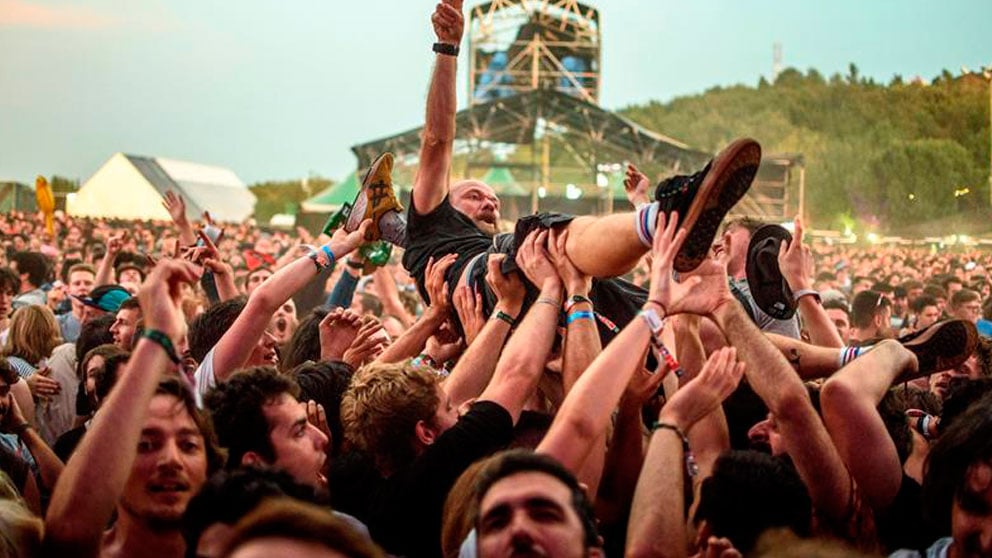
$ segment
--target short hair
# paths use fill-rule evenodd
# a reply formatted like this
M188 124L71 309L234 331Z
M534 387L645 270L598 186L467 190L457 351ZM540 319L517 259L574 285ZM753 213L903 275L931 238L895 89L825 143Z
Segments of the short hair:
M872 321L880 310L889 307L891 304L883 293L873 290L866 290L858 293L852 301L851 308L851 319L852 325L858 328L870 327Z
M937 299L933 296L928 294L922 294L911 302L911 308L915 314L920 314L928 306L932 306L937 307L938 305Z
M961 307L967 303L980 300L982 295L970 289L962 288L953 294L948 302L951 308L956 309Z
M339 361L332 362L307 362L293 369L291 376L295 377L300 390L298 399L303 402L312 400L323 406L331 436L331 456L337 456L341 451L344 438L344 430L341 419L341 402L355 372L349 364Z
M843 311L850 319L850 309L846 301L839 299L828 299L823 302L822 305L825 310L830 309L835 309Z
M96 269L92 265L85 263L77 263L69 267L67 271L65 276L66 278L65 282L68 282L68 278L74 273L79 272L86 272L96 276Z
M41 360L50 357L53 350L62 342L60 329L53 313L48 307L39 305L29 305L18 309L13 313L8 332L8 337L1 354L5 356L15 356L21 358L33 366Z
M432 421L440 402L437 391L438 379L432 372L407 362L400 363L372 363L363 367L354 376L341 404L341 414L346 437L357 446L372 455L381 471L389 473L413 461L416 455L413 440L415 427L418 421Z
M758 538L769 527L787 527L801 537L811 536L812 504L807 488L790 460L785 456L774 457L760 452L747 450L725 452L715 462L712 475L703 481L700 491L700 502L694 517L695 522L707 521L714 536L728 538L738 550L746 555L753 549Z
M239 547L253 540L268 538L285 538L318 545L333 550L351 558L380 558L384 556L383 551L370 540L361 536L349 525L323 508L288 498L276 498L264 502L254 511L237 523L233 533L221 556L229 556Z
M121 370L127 363L130 356L129 352L118 349L119 352L111 352L104 357L105 361L102 368L95 378L95 394L98 401L103 401L107 396L116 384ZM87 355L93 354L99 347Z
M311 503L318 503L318 496L314 488L297 482L286 472L264 467L243 467L230 470L220 470L213 474L189 502L183 516L183 535L186 542L187 556L195 557L197 544L203 532L212 524L219 523L234 525L264 501L271 498L288 497Z
M941 532L951 532L951 511L954 500L968 494L968 475L973 465L981 463L992 464L992 395L988 395L971 405L965 413L957 418L950 427L942 431L937 441L931 448L925 465L923 487L924 516Z
M913 290L917 289L921 289L925 286L921 281L913 279L907 279L902 282L900 286L908 293Z
M945 290L949 290L949 285L952 283L956 283L962 285L964 284L964 281L956 276L952 275L949 275L941 280L941 285Z
M45 256L37 252L31 252L24 251L20 252L15 252L10 258L11 261L17 262L17 274L28 274L28 282L36 288L45 283L49 272L49 266Z
M726 233L737 226L746 229L751 236L760 228L766 224L766 223L761 220L747 216L727 220L722 229L722 233Z
M939 285L935 284L927 284L923 290L923 294L925 294L933 297L936 299L947 299L947 290L943 287Z
M496 482L519 473L538 472L555 478L567 487L571 494L572 506L582 525L584 534L584 544L586 548L600 547L601 545L593 510L589 501L574 475L559 462L550 456L523 449L516 449L502 452L493 456L479 472L474 496L475 502L473 524L478 528L481 517L481 504L485 496Z
M295 331L287 343L284 350L280 355L280 369L284 371L293 369L309 361L320 361L320 347L319 324L328 315L328 310L320 307L314 309L300 320Z
M173 374L160 379L154 395L166 395L174 397L181 403L194 422L203 439L207 463L207 471L208 475L222 468L224 463L224 453L218 445L213 426L208 416L198 408L193 394L189 385L177 375Z
M202 363L207 353L214 347L233 324L244 309L247 303L247 297L240 296L213 305L201 314L190 324L187 336L190 354L198 363Z
M82 325L80 330L80 334L75 344L77 368L77 374L80 379L83 379L83 365L84 357L94 348L104 345L113 344L113 335L108 331L115 319L113 315L107 314L90 319Z
M0 377L7 385L12 386L20 379L19 375L9 362L5 359L0 359Z
M16 295L20 290L20 279L16 273L9 267L0 267L0 293L5 292L5 291Z
M125 299L119 306L118 310L138 310L140 313L141 309L140 302L136 296L132 296L132 297Z
M270 428L262 407L274 402L282 393L296 397L299 387L290 377L278 374L274 367L259 366L239 370L226 381L219 384L207 393L204 402L213 421L220 444L228 450L228 468L239 467L245 453L254 452L270 462L275 460L275 452L269 435Z

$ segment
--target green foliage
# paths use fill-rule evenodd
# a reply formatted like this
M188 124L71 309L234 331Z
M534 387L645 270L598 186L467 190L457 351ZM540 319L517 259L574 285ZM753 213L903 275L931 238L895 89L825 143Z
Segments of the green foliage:
M761 142L765 153L802 153L806 159L807 208L816 226L831 226L847 215L860 224L878 224L885 230L895 230L982 205L979 200L988 200L989 144L989 83L975 75L954 76L946 70L929 84L905 81L898 75L886 86L865 78L852 63L846 75L834 74L828 79L812 68L805 74L791 67L780 72L773 84L761 77L756 87L740 86L714 88L700 95L678 98L666 104L655 102L627 108L620 112L636 122L704 150L716 152L735 137L750 136ZM972 199L954 199L954 190L969 188Z
M250 185L250 189L257 199L254 216L258 222L267 222L274 215L280 213L297 213L302 202L332 185L333 181L319 177L311 177L305 180L306 190L303 180L267 181Z

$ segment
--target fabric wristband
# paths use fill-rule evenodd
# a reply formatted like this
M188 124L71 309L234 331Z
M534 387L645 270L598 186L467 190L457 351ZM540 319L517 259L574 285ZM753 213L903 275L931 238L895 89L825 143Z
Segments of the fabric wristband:
M814 297L817 303L821 303L821 296L817 290L811 289L802 289L793 293L793 298L794 302L797 302L804 296L810 295Z
M568 315L566 321L566 325L569 325L578 320L585 319L594 320L595 316L594 312L590 311L577 311Z
M501 320L513 327L516 325L517 319L507 313L500 310L497 310L493 315L493 319Z
M460 48L458 45L454 44L439 42L433 44L432 49L434 53L455 57L459 54Z
M571 295L567 300L564 307L566 314L570 312L573 307L578 304L585 303L592 305L592 301L588 297L581 295Z
M328 261L324 267L327 268L333 269L335 265L336 261L336 257L329 247L325 245L321 247L321 251L326 255Z
M164 350L171 361L176 364L180 364L180 359L176 352L175 348L172 342L166 334L160 331L152 329L144 329L141 333L141 337L146 338L161 346Z
M699 471L698 465L690 448L688 439L684 432L677 426L672 424L660 421L654 421L651 426L652 433L662 429L672 431L681 438L685 459L686 471L690 477L695 477Z

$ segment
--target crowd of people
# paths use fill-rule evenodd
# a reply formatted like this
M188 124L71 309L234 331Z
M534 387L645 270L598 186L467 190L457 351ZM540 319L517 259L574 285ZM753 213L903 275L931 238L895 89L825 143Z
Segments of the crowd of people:
M136 222L56 214L51 230L39 214L0 214L0 553L4 556L407 556L890 556L954 558L992 554L992 253L805 243L800 218L789 231L749 218L727 218L756 174L762 152L754 139L735 140L695 175L669 177L656 185L631 165L626 178L632 211L594 217L543 213L506 224L494 189L476 180L451 181L457 57L464 27L460 0L442 0L431 15L437 41L418 170L407 209L394 196L389 153L372 162L347 221L331 235L267 230L252 223L214 223L208 214L193 219L180 196L170 191L162 199L171 221ZM394 258L383 266L365 259L359 247L374 240L395 244Z

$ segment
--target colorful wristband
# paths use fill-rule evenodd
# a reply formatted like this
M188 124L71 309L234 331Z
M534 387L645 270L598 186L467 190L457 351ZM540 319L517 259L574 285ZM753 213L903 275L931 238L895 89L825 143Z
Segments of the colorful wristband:
M517 320L512 316L498 309L493 315L493 319L497 319L503 321L513 327L516 325Z
M566 321L566 325L569 325L578 320L584 319L595 320L595 314L591 311L577 311L568 315Z
M161 346L171 361L176 364L180 364L180 359L176 352L175 348L172 342L166 334L160 331L152 329L144 329L141 333L141 337L146 338Z

